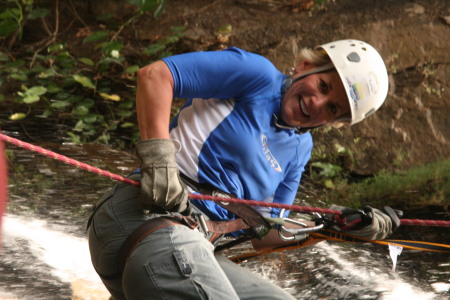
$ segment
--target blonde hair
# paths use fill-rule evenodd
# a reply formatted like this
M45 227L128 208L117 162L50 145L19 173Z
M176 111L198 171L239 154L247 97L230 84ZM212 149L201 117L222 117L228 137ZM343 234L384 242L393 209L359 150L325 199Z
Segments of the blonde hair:
M302 61L305 60L319 67L327 64L331 63L331 60L325 51L320 48L316 49L307 48L303 48L299 53L296 58L296 62Z

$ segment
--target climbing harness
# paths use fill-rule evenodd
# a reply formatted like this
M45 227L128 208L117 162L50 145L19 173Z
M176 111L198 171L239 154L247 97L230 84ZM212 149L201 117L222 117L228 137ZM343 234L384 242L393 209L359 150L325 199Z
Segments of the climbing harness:
M118 256L118 274L108 276L119 277L123 270L127 259L131 254L136 245L146 237L155 231L168 226L176 226L180 225L189 227L191 229L197 229L206 235L209 241L213 243L225 234L242 230L247 230L251 228L250 224L243 218L239 218L227 221L215 221L205 220L202 214L195 214L191 216L173 215L169 215L151 219L142 224L129 235L120 248ZM248 239L256 237L254 236L248 235Z

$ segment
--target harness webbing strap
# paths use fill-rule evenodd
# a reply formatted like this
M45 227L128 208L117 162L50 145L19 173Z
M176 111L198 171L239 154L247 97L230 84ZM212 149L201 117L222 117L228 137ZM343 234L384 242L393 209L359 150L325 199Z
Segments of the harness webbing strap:
M126 262L133 250L137 245L140 242L146 237L157 230L168 226L179 225L188 226L192 228L196 228L188 224L177 218L171 218L161 217L159 218L151 219L147 221L134 230L126 239L119 250L118 255L118 262L119 273L122 274Z
M248 224L249 228L241 228L237 230L248 229L250 235L256 237L260 239L264 237L269 231L271 227L270 223L257 211L252 207L244 203L226 202L226 199L223 201L215 203L232 213L241 218ZM184 174L180 172L180 176L184 183L190 187L194 190L204 195L208 195L220 197L224 198L229 197L234 198L234 195L229 194L222 191L209 184L203 183L199 183L193 180Z
M247 229L250 231L250 235L259 238L257 239L262 239L270 230L272 228L270 224L261 214L251 207L245 204L230 203L218 202L217 204L231 212L236 215L240 217L248 224L248 228L241 228L243 229Z
M236 219L227 221L214 221L206 220L205 222L207 226L208 231L213 233L224 234L250 228L248 224L246 223L244 219L240 218Z

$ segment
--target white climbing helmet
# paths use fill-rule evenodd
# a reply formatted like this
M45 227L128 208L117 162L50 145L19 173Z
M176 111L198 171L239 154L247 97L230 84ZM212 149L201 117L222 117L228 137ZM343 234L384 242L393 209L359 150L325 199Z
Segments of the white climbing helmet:
M351 112L350 126L361 121L376 111L384 102L388 92L388 76L386 67L383 60L378 52L370 45L362 41L356 40L340 40L318 46L317 49L323 49L330 58L342 81L349 101Z

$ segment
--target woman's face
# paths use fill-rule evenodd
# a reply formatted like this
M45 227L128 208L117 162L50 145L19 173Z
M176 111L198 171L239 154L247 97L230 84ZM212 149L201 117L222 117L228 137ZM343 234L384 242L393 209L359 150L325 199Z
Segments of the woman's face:
M284 96L281 103L281 116L283 121L290 126L306 128L314 127L326 124L333 121L337 118L350 111L350 108L344 88L337 71L328 71L330 72L318 73L309 75L293 83ZM295 70L295 78L316 67L304 60Z

